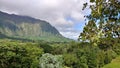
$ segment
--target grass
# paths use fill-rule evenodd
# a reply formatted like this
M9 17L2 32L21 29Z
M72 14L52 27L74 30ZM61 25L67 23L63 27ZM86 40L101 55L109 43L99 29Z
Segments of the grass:
M115 59L113 59L111 63L104 66L103 68L120 68L120 56Z

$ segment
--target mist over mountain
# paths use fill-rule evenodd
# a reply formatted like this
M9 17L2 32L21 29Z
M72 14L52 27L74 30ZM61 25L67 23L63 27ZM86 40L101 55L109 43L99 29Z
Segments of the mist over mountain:
M5 13L0 11L0 33L10 37L23 38L35 40L39 40L54 41L60 41L60 40L64 41L68 40L68 39L62 36L57 29L47 22L43 20L37 19L27 16L23 16L12 14Z

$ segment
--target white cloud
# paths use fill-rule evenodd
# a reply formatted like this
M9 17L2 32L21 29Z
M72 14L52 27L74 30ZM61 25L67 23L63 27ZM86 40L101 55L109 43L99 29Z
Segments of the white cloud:
M65 31L61 32L59 32L65 36L65 37L69 37L73 39L77 40L80 34L80 31L78 30L72 29L70 32L69 30L65 32Z
M84 14L82 14L82 13L77 11L73 11L71 14L71 17L77 21L85 20L84 19Z
M65 18L69 17L73 18L76 21L82 21L84 20L83 15L84 17L84 12L82 12L83 3L84 3L88 0L0 0L0 10L5 11L10 13L14 13L22 15L26 15L34 17L40 19L45 20L49 22L59 30L61 34L62 33L65 36L71 38L73 38L73 36L77 36L79 33L79 31L76 31L74 27L72 26L77 25L75 24L77 23L72 20L68 20ZM67 31L67 29L71 29L73 31L69 32L71 31Z

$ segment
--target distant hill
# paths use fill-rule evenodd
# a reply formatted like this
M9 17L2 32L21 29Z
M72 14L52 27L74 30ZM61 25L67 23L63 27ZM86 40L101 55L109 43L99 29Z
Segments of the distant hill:
M0 36L1 37L3 38L7 36L7 37L20 38L28 39L33 40L39 40L52 41L61 42L61 41L63 42L70 41L70 39L63 37L58 31L55 27L51 26L48 22L38 19L33 18L28 16L23 16L12 14L5 13L0 11L0 32L2 36Z

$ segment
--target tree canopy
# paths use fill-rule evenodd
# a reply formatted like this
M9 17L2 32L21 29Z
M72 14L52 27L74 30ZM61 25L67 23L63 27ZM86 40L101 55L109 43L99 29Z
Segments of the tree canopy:
M90 0L90 3L85 3L83 9L83 10L87 8L90 8L91 12L90 15L85 16L88 21L84 28L82 33L80 34L79 39L83 41L89 41L94 43L94 42L98 43L101 38L115 38L120 39L120 1L118 0Z

